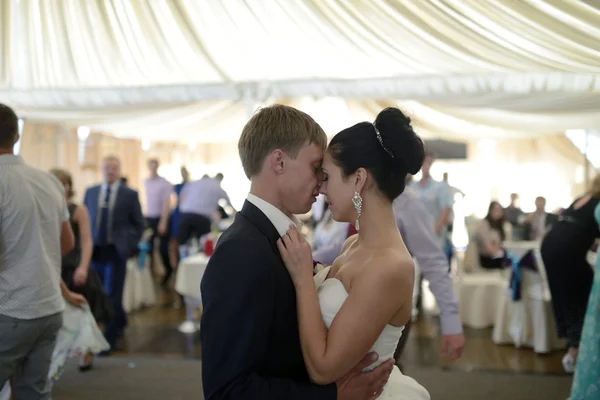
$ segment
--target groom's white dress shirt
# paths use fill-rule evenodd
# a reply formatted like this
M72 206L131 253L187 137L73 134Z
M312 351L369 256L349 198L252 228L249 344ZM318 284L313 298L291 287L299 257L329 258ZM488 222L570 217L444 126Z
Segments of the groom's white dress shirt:
M250 193L246 199L264 213L276 229L282 238L287 232L292 224L296 226L300 231L302 224L300 220L294 216L291 218L284 214L283 212L273 205L262 199Z

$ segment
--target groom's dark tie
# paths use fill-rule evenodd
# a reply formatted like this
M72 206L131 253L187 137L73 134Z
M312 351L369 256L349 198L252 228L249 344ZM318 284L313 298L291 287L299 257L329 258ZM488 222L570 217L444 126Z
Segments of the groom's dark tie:
M101 211L99 224L96 237L95 244L98 245L106 245L108 241L108 227L110 204L110 198L111 190L110 185L107 185L104 202L101 207Z

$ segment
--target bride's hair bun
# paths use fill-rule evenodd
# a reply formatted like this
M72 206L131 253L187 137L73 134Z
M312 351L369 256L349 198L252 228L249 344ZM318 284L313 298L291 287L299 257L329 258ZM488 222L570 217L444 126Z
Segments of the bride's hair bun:
M403 168L406 173L415 174L421 169L425 156L425 150L424 145L420 137L416 135L411 124L411 119L397 108L389 107L380 112L376 118L375 125L378 129L382 138L382 145L392 153L399 168Z
M359 123L338 133L331 141L327 150L331 155L334 161L342 170L344 176L349 176L361 167L366 169L373 177L380 191L392 201L404 191L407 174L416 174L422 166L425 156L425 149L422 140L417 136L412 127L410 118L405 115L399 109L389 107L380 112L374 123L366 122Z

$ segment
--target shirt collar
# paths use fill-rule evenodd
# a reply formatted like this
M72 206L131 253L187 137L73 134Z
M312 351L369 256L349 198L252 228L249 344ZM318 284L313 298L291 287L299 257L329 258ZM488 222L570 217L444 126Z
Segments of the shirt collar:
M111 191L115 191L119 188L120 182L120 180L118 180L111 184L110 187ZM102 185L102 189L105 190L107 189L108 185L108 183L104 182Z
M24 164L24 160L23 159L20 155L8 154L2 154L4 155L0 155L0 165L5 165Z
M291 224L295 225L300 231L302 227L302 224L298 218L294 216L291 218L286 215L276 207L264 200L250 193L246 199L264 213L282 237L287 233Z

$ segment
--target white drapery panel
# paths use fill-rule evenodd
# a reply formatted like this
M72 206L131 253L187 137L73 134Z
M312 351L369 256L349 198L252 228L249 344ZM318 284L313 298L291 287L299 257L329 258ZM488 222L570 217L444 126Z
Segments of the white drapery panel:
M387 106L398 106L412 118L415 130L424 138L441 138L460 141L482 138L523 138L562 134L565 130L577 127L600 126L600 114L592 112L525 113L481 108L466 108L438 106L412 101L378 100L356 100L337 98L324 98L302 97L291 100L280 99L276 102L290 105L309 113L331 135L360 121L373 121L378 113ZM114 108L91 111L30 110L31 114L25 113L26 117L75 125L86 125L96 131L107 132L120 137L146 139L153 141L175 141L191 144L236 141L250 113L264 103L254 103L250 110L245 102L205 101L177 106L149 106L127 110Z
M158 86L133 86L121 88L100 87L90 88L49 88L33 90L0 90L0 99L10 103L26 112L30 109L55 109L134 108L150 105L167 105L209 100L222 100L235 101L244 100L265 101L270 98L289 98L305 96L326 97L338 97L358 99L379 99L392 98L431 102L462 107L490 107L524 112L543 110L551 112L576 109L582 111L595 111L600 100L600 75L564 73L508 73L503 74L403 77L353 80L325 79L267 82L254 82L204 85L194 84Z
M380 77L468 74L521 71L600 73L600 12L592 2L564 1L503 1L451 0L407 1L394 0L350 1L320 0L290 1L264 0L174 0L168 1L128 0L81 1L3 0L1 25L4 37L2 83L6 87L17 89L90 87L118 87L199 83L211 83L331 78L355 79Z
M236 137L251 108L274 99L313 97L322 98L343 97L348 106L348 122L355 121L354 111L372 119L378 110L373 105L399 102L415 110L424 130L447 137L457 134L472 136L496 135L541 135L567 128L599 128L600 80L600 9L593 1L431 0L424 1L382 0L361 1L314 0L292 1L268 0L107 0L87 1L0 0L0 101L12 105L23 118L83 124L121 136L200 141L229 140ZM455 121L451 127L440 120Z

